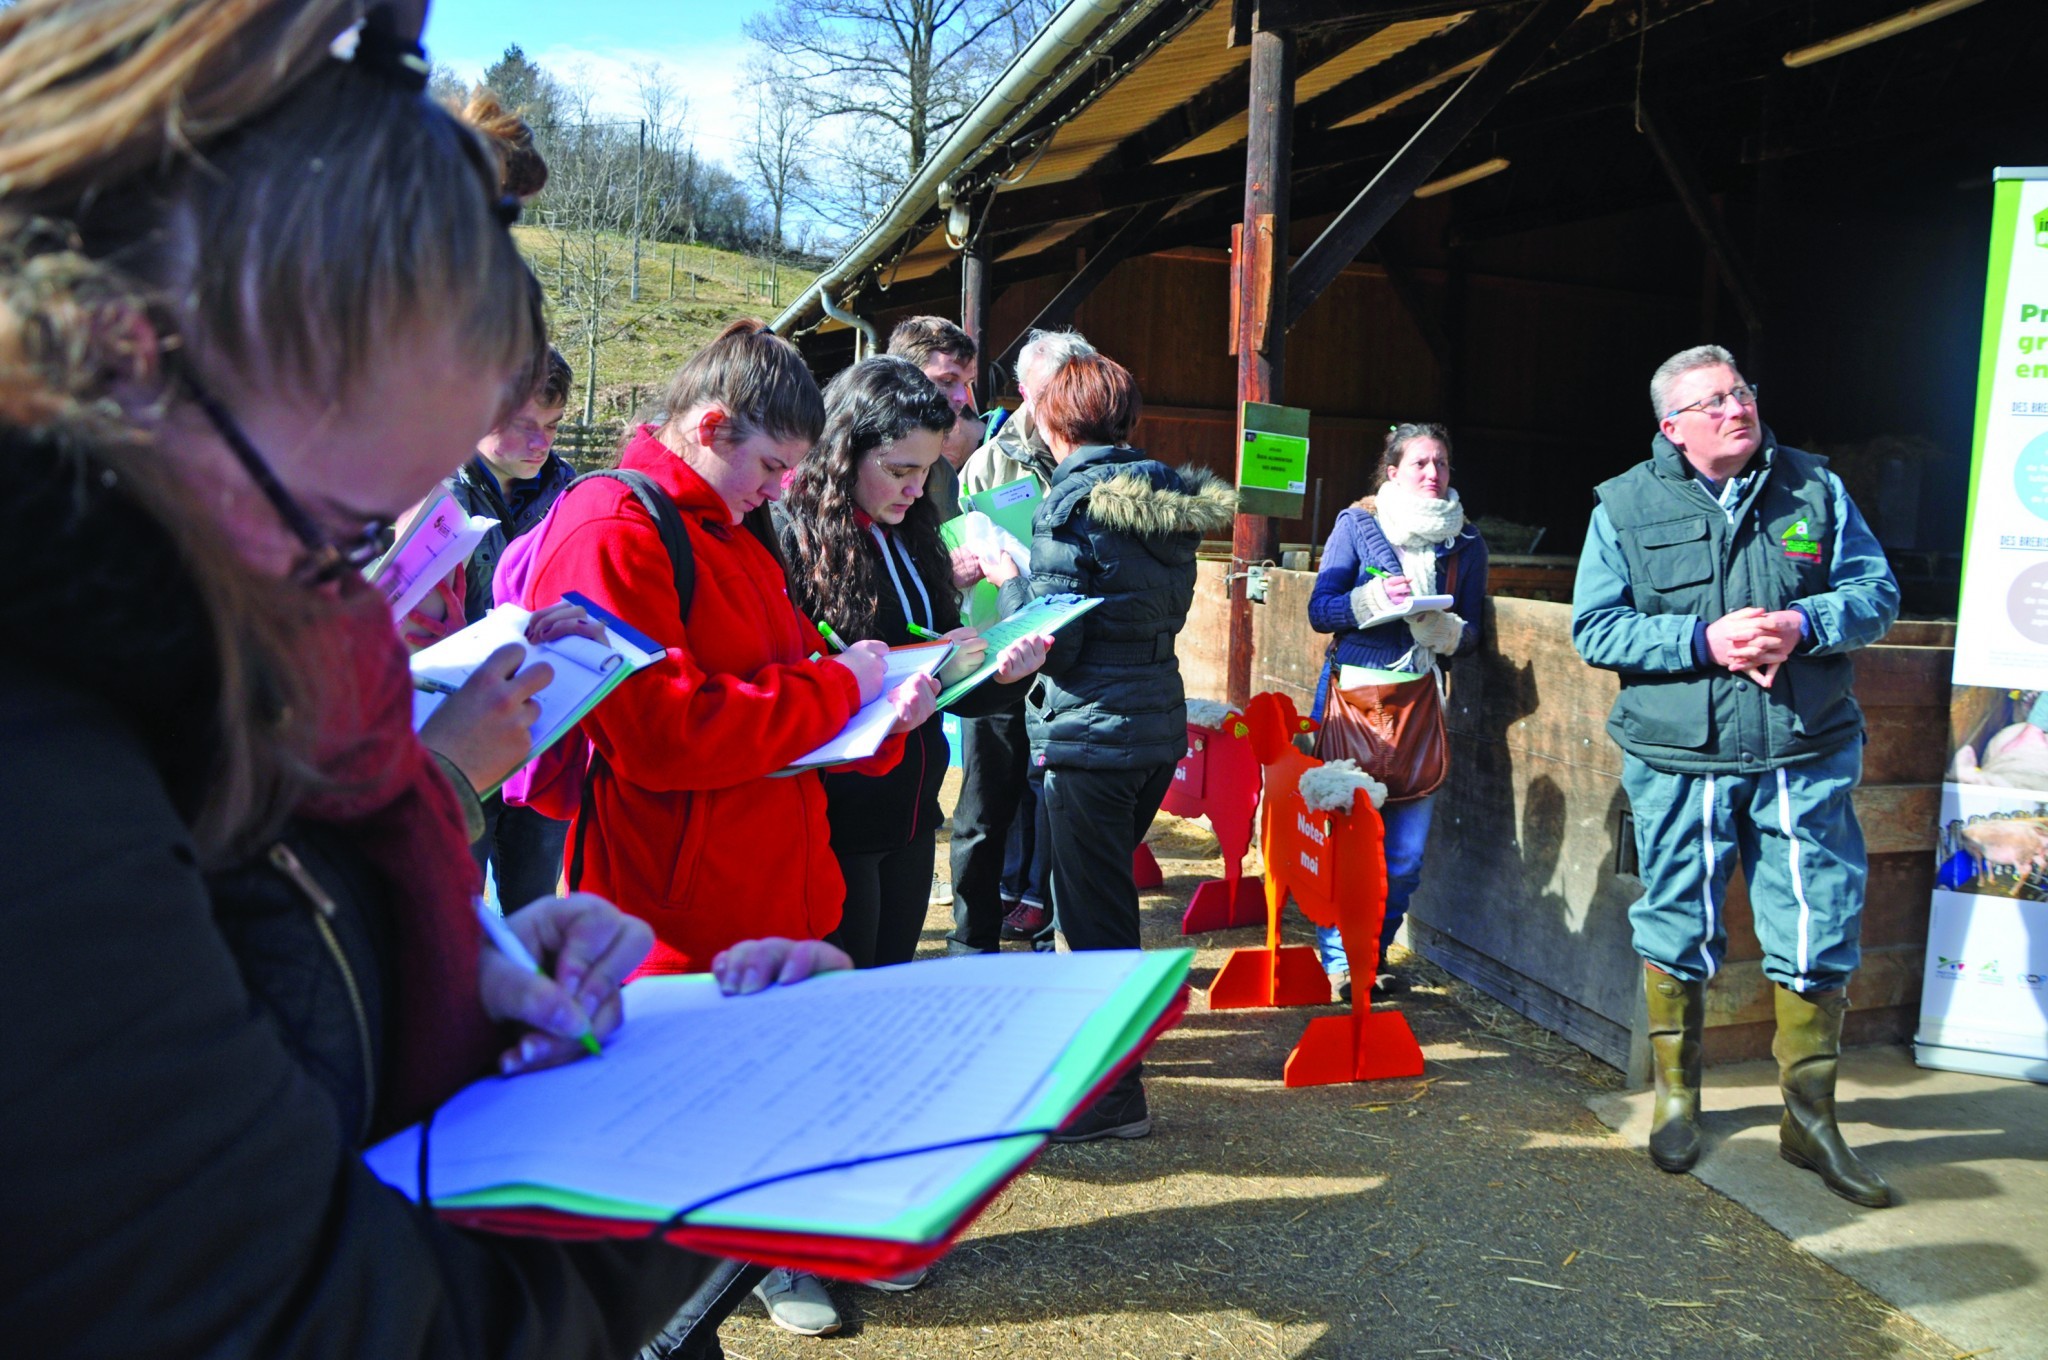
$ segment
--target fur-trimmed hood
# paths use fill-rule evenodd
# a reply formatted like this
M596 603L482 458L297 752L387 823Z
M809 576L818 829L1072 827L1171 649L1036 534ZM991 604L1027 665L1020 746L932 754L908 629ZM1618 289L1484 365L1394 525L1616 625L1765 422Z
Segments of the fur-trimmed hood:
M1122 471L1094 486L1089 495L1089 517L1100 528L1141 538L1158 538L1191 531L1206 537L1230 525L1236 513L1236 490L1205 469L1185 465L1168 473L1179 485L1165 485L1139 468Z

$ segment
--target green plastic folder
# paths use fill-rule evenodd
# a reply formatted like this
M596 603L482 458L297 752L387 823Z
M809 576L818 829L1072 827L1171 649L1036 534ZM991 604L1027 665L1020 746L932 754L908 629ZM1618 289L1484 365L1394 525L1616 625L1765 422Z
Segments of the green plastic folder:
M994 676L999 665L1002 649L1025 636L1055 632L1078 619L1101 602L1100 598L1075 595L1056 595L1037 598L1007 618L1002 618L979 630L989 646L982 666L940 692L936 706L943 710Z
M962 516L942 524L940 530L942 540L949 549L960 547L961 528L967 512L978 510L986 514L999 526L1019 539L1028 549L1033 537L1033 523L1037 509L1043 499L1043 493L1035 477L1026 477L961 498ZM967 591L964 613L965 623L982 630L1000 616L997 587L983 580Z
M624 990L628 1022L607 1045L604 1058L514 1078L482 1080L451 1099L434 1117L429 1174L435 1208L456 1214L494 1208L544 1210L577 1218L659 1223L695 1203L686 1225L881 1242L930 1243L948 1238L1152 1033L1183 992L1191 949L1058 955L1006 954L926 961L907 967L832 974L742 997L722 997L708 976L647 978ZM373 1174L417 1199L421 1130L415 1126L363 1154Z

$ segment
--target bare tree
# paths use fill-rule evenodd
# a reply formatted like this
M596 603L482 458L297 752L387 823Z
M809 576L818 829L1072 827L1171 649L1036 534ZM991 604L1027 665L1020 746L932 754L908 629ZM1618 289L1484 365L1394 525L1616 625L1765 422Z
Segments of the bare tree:
M760 189L768 216L768 241L771 250L779 254L785 247L786 215L794 197L808 188L811 180L809 165L812 148L812 120L792 90L769 72L757 72L750 82L754 90L754 123L741 149L742 165L754 185Z
M813 120L831 120L830 171L817 177L817 191L806 200L814 210L846 228L865 220L903 185L1054 9L1058 0L775 0L771 8L746 20L745 33L759 46L764 64Z

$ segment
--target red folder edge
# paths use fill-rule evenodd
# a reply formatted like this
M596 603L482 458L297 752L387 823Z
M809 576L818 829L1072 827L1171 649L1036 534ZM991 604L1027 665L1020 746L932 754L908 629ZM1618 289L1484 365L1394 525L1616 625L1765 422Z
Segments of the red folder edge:
M970 1207L941 1238L923 1243L818 1235L712 1225L684 1225L663 1234L671 1245L698 1252L852 1280L880 1278L923 1268L946 1254L960 1235L1014 1179L1030 1168L1039 1154L1035 1151ZM462 1228L508 1236L539 1236L564 1242L649 1237L654 1229L650 1222L576 1215L539 1207L437 1209L438 1216ZM1158 1037L1176 1025L1187 1011L1189 991L1184 984L1137 1044L1076 1107L1066 1123L1073 1122L1140 1060Z

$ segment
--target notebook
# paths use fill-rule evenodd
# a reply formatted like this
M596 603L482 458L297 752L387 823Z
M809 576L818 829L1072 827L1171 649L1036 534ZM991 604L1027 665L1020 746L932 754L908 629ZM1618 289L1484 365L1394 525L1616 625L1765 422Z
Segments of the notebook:
M853 1276L889 1273L933 1260L1065 1121L1084 1108L1181 1013L1192 950L978 955L825 976L743 997L722 997L708 976L643 978L624 989L626 1023L607 1043L602 1057L513 1078L487 1078L458 1093L435 1115L428 1135L415 1125L363 1154L372 1173L418 1203L423 1185L435 1210L476 1228L559 1237L645 1236L660 1226L676 1245Z
M790 763L782 773L792 773L862 760L879 750L895 721L895 711L888 696L906 680L918 675L935 675L955 650L952 643L930 642L894 648L889 650L885 675L880 696L857 711L838 735Z
M941 691L937 704L942 710L994 677L1002 649L1025 636L1055 632L1080 618L1101 603L1101 598L1067 594L1040 596L1006 618L1001 619L979 631L989 646L984 662L977 670Z
M445 488L420 506L394 545L367 568L365 574L390 603L395 619L403 619L441 582L467 561L487 531L500 522L494 518L468 515Z
M527 644L524 633L532 612L510 604L497 606L475 623L412 655L410 664L415 686L413 721L417 731L447 698L446 692L460 687L491 654L505 645L518 645L528 653L522 669L536 661L547 661L555 673L549 685L534 696L541 713L528 730L532 740L528 762L551 746L630 675L665 658L665 649L573 591L563 600L582 606L605 627L604 643L575 635L539 645ZM477 790L484 797L499 787Z

